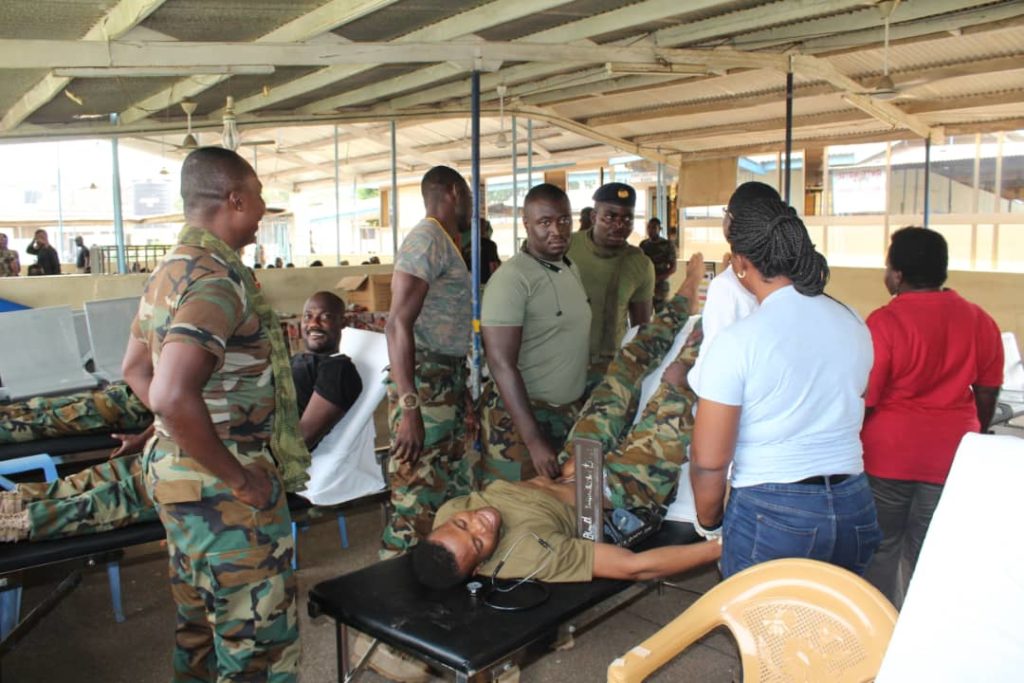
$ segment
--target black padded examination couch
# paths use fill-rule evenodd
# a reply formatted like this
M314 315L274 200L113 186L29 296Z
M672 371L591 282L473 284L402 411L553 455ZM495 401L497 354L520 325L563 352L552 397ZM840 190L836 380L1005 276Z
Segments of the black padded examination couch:
M113 449L120 445L120 441L114 438L108 433L100 433L21 442L7 443L0 445L0 460L6 460L43 453L53 456L60 456L97 450Z
M587 583L546 584L551 593L547 602L519 612L497 611L470 595L464 584L445 591L433 591L419 584L413 575L409 555L378 563L317 585L309 593L308 611L312 617L327 616L336 621L339 682L351 671L346 638L348 626L453 674L457 681L469 681L516 666L529 653L545 650L565 633L560 630L576 619L586 624L606 612L652 589L656 584L602 579ZM656 534L639 545L637 550L665 545L690 543L700 540L689 523L666 522Z

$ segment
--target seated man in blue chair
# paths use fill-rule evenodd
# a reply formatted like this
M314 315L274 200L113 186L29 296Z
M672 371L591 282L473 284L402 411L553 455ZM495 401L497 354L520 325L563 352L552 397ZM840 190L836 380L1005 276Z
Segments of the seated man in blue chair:
M123 442L109 460L54 482L21 484L13 491L0 493L0 541L41 540L106 531L138 522L156 521L157 514L143 480L140 451L152 432L150 427L140 434L117 435ZM309 448L313 448L347 412L362 391L362 383L356 368L347 356L337 355L343 327L344 302L333 293L321 291L314 294L305 302L301 330L307 352L292 357L292 371L300 413L300 431ZM56 415L30 418L37 424L41 422L74 426L74 416L84 416L86 424L93 424L96 407L130 395L130 399L114 405L127 407L124 412L143 425L152 421L152 416L133 394L107 391L97 398L92 392L78 396L85 406L62 402Z
M458 584L471 574L511 579L534 579L552 582L575 582L603 578L641 580L669 576L717 560L721 551L718 541L660 547L638 553L609 543L596 543L576 537L576 474L567 452L561 452L562 476L556 480L539 477L520 482L495 481L482 491L448 501L438 510L432 533L413 552L413 568L420 582L438 590ZM583 438L599 440L604 453L605 505L618 510L644 509L660 515L677 485L693 426L692 408L696 398L686 382L686 373L695 361L702 337L699 324L695 326L674 363L667 368L659 388L635 425L630 418L636 413L642 377L658 365L686 321L703 275L703 261L698 253L687 265L687 276L678 293L634 339L619 351L566 441Z

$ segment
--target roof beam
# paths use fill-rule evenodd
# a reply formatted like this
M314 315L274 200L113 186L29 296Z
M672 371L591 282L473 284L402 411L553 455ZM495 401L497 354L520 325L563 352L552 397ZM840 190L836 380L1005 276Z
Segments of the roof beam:
M526 116L532 119L544 121L567 131L623 151L655 161L673 163L666 154L654 149L637 144L625 139L605 134L588 127L572 119L563 116L544 108L526 105L505 110L521 116Z
M495 1L411 32L390 42L397 44L422 41L442 42L464 36L558 6L566 4L569 0L519 0L515 2ZM237 100L235 110L240 113L261 109L327 86L368 70L373 67L365 66L331 66L272 89L268 95L259 94Z
M467 70L480 63L513 61L567 64L590 64L608 61L645 65L683 64L706 68L787 68L786 56L728 50L681 50L646 46L552 45L522 42L493 42L463 41L391 43L351 42L328 47L303 43L234 43L155 41L84 41L0 39L0 69L67 68L111 69L228 68L279 66L317 66L347 64L371 65L446 62L462 63Z
M94 41L107 41L119 38L146 19L149 15L162 5L165 0L121 0L98 22L83 36L83 40ZM0 121L0 131L14 128L63 90L72 79L49 73L9 108Z
M740 39L731 41L734 46L747 50L762 49L787 44L798 43L802 52L811 53L842 51L883 42L884 27L876 9L864 5L863 11L745 34ZM927 35L1010 19L1024 14L1024 8L1018 2L993 6L991 0L930 0L923 3L902 3L892 14L890 28L890 40L896 42Z
M588 126L597 127L642 121L710 113L718 111L780 103L785 92L783 88L775 88L771 90L735 97L720 97L709 100L691 101L657 107L623 110L597 115L584 121ZM942 65L932 65L920 68L891 72L890 75L896 86L911 86L916 81L925 80L930 82L979 74L989 74L1012 70L1024 69L1024 53ZM795 96L797 100L832 93L835 88L823 83L796 85ZM860 79L878 74L866 74L853 77ZM912 113L912 108L903 107L905 111Z
M524 41L561 43L585 39L636 25L681 14L679 3L650 0L527 36ZM680 24L676 27L655 31L651 36L651 41L660 46L692 45L708 39L762 27L765 23L765 5L754 8ZM772 5L772 17L781 16L800 20L841 11L861 5L862 0L783 0ZM565 67L540 65L522 65L509 68L481 79L481 88L486 93L497 85L529 82L565 71ZM453 83L397 98L387 102L391 108L400 108L464 96L466 88L465 83ZM685 4L685 11L692 12L714 8L719 2L703 0ZM615 45L635 44L635 38L615 41ZM678 28L683 34L669 33ZM491 95L485 94L484 99L494 99Z
M700 11L716 4L716 0L692 0L682 11L680 3L669 0L646 0L631 5L560 25L556 27L528 35L514 41L561 45L578 42L646 22L679 15L687 11ZM439 65L414 72L341 96L329 98L310 104L306 109L311 112L323 111L372 101L402 92L414 93L394 100L394 108L409 107L464 95L467 87L463 82L419 92L434 82L450 77L454 71L450 65ZM523 67L515 67L482 79L482 89L489 90L499 83L514 82L533 77L515 78ZM531 74L539 68L541 76L556 73L565 68L533 66L527 73ZM602 63L607 59L598 59Z
M333 0L259 38L255 42L287 42L308 40L395 3L398 0ZM231 75L200 75L180 80L160 92L133 103L119 116L123 123L132 123L188 98L193 97L228 79Z
M859 93L864 87L858 82L842 73L833 65L823 59L808 55L791 55L793 70L798 73L826 81L844 93L841 98L876 118L894 127L905 128L924 138L932 137L933 132L929 126L914 115L908 114L888 102L878 100Z
M714 126L696 127L631 137L632 142L643 145L652 145L698 139L785 130L785 117L774 117L766 119ZM1000 105L1024 103L1024 89L1004 91L932 100L912 101L903 104L899 107L907 114L926 114ZM793 130L819 127L865 120L869 116L857 108L794 117Z

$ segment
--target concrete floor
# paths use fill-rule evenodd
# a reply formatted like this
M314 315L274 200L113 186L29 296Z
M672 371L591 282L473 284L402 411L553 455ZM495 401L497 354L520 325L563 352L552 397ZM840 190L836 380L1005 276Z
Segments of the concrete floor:
M121 563L126 621L117 625L112 616L105 572L98 568L87 571L82 584L65 599L1 661L3 682L162 683L169 680L174 613L167 585L165 551L158 543L131 549ZM520 678L524 683L551 681L570 683L604 681L608 664L673 618L718 580L716 571L709 570L683 577L678 583L688 591L667 590L661 595L651 593L578 635L573 649L551 652L525 665ZM351 548L341 550L336 525L329 520L318 520L300 539L300 628L302 648L301 680L305 683L326 683L337 680L333 622L323 616L314 622L306 616L306 596L309 586L375 562L382 521L377 505L352 510L347 516ZM699 680L710 683L739 681L739 660L730 635L716 632L672 662L651 681ZM22 614L27 613L63 576L60 571L46 570L27 575ZM361 680L376 683L387 680L367 671Z

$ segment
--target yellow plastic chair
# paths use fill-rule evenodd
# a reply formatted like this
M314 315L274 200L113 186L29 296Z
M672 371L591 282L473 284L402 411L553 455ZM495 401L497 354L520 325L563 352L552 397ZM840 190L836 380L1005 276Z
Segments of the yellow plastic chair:
M607 680L611 683L640 682L700 638L719 626L726 626L735 638L741 657L745 683L758 682L859 683L874 680L896 623L897 612L884 596L866 581L845 569L824 562L802 559L781 559L752 566L714 587L678 617L609 666Z

